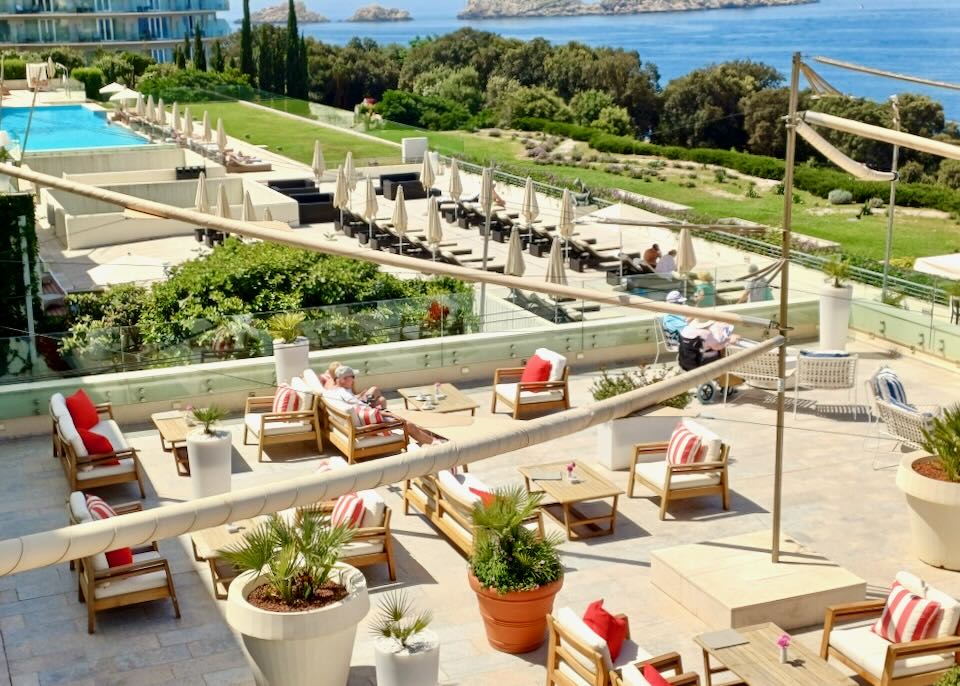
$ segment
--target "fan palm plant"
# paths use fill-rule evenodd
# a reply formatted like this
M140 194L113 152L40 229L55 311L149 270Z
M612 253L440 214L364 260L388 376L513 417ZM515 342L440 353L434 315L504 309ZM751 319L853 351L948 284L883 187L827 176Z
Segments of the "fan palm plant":
M960 482L960 405L955 405L944 410L941 415L933 419L928 428L924 429L923 436L922 448L938 458L940 464L950 481Z
M413 614L412 602L403 591L386 595L379 603L380 613L370 630L374 636L393 639L404 648L410 648L412 638L426 630L432 619L432 614L428 611Z
M284 312L273 315L267 322L267 329L272 337L285 343L294 343L302 334L302 325L305 319L305 314L301 312Z

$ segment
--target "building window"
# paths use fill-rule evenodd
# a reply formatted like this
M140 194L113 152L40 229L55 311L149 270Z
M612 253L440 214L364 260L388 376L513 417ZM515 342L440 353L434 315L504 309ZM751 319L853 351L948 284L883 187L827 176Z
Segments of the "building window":
M97 20L99 39L102 41L112 41L114 38L113 18L102 18Z
M151 57L158 63L162 64L167 62L167 49L151 49L150 52Z
M48 43L57 41L56 33L56 21L49 19L38 20L38 30L40 41Z

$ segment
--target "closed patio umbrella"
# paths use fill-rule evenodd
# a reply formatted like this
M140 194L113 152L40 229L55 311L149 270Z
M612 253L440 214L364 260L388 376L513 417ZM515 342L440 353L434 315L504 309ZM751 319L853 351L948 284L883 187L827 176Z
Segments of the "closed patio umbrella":
M560 241L560 237L555 237L552 244L548 259L548 265L545 280L550 283L565 285L567 284L567 280L561 252Z
M421 183L424 189L429 195L435 180L435 174L430 161L429 154L425 154L421 165L420 178Z
M256 221L256 212L249 191L245 191L244 196L241 213L241 221L248 222Z
M115 81L99 89L99 93L102 95L112 95L118 93L122 91L127 90L127 87Z
M198 212L209 213L210 209L207 197L206 178L204 171L199 173L197 187L194 205Z
M448 182L448 191L452 200L458 203L463 193L462 183L460 178L458 162L456 158L452 158L451 163Z
M221 183L219 187L218 199L217 216L228 219L232 219L232 214L228 198L225 184Z
M358 182L356 171L354 164L352 151L348 151L345 157L343 168L348 189L351 191L355 190Z
M347 186L345 173L342 166L338 166L336 174L336 180L333 204L336 208L340 210L340 223L342 229L344 210L349 209L349 190Z
M697 262L691 235L688 229L684 228L680 232L677 248L676 265L676 270L682 274L686 274L692 271L696 266Z
M153 121L154 117L154 99L151 93L147 98L145 109L144 117L149 121Z
M272 222L273 220L272 213L269 207L265 207L267 208L264 208L264 212L263 221L268 222Z
M560 212L558 223L558 233L564 240L566 251L568 254L568 241L572 236L574 229L575 212L574 211L572 197L568 189L564 189L563 194L561 199Z
M202 140L205 142L210 142L212 139L212 135L209 118L208 112L204 111L202 119Z
M373 223L379 208L372 178L368 176L366 180L363 214L364 218L368 221L369 241L372 241L373 231Z
M177 132L181 132L181 127L180 112L178 102L175 101L172 106L171 111L171 124L173 131Z
M481 185L479 199L485 219L484 237L482 255L482 268L485 272L488 262L490 231L491 231L493 198L493 184L492 169L484 168L482 172ZM485 320L486 283L481 281L479 316L481 331Z
M520 240L519 230L515 228L511 233L509 241L508 254L504 272L506 275L519 277L524 275L525 270L525 265L522 252L522 244Z
M325 160L324 157L319 140L315 140L313 156L311 168L313 172L317 185L319 186L320 180L326 170Z
M427 242L430 246L433 253L433 259L436 260L437 251L443 238L440 218L439 207L436 198L431 197L428 203L428 221L426 235Z
M183 135L189 139L193 137L193 121L189 105L185 107L183 117Z
M405 202L405 198L402 184L398 186L395 198L395 204L391 222L395 232L400 238L399 250L401 255L403 254L403 239L407 231L408 223L408 217Z
M143 117L145 113L145 106L143 97L141 93L137 93L137 99L135 111L138 117Z
M221 156L225 155L227 144L227 137L224 128L222 118L217 118L216 137L216 143Z
M529 228L539 215L539 208L534 187L533 181L531 177L527 177L525 187L523 199L520 213Z
M48 79L53 79L56 75L56 68L51 56L48 56L47 65L47 73Z

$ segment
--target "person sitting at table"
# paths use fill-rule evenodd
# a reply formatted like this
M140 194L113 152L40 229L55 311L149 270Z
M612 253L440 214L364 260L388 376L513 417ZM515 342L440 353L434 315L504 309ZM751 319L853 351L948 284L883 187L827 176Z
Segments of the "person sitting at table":
M716 307L716 288L713 282L713 276L708 272L702 272L696 277L700 282L697 286L692 299L695 305L699 307Z
M649 248L644 251L642 257L643 262L652 269L655 269L662 254L658 244L655 243Z
M343 402L349 405L364 405L376 407L353 391L355 380L355 372L351 367L344 365L339 365L335 371L336 386L324 392L324 397ZM393 415L386 411L382 411L382 415L385 421L401 421L405 423L408 436L421 445L437 442L437 438L429 432L410 421Z
M688 325L688 319L682 315L672 313L661 316L660 321L665 336L668 342L678 346L680 343L680 332ZM672 304L682 304L687 301L677 289L669 292L666 298L666 302Z
M362 398L364 403L380 409L386 409L387 401L377 386L372 386L362 392L357 392L352 386L350 390L358 397ZM336 371L344 365L338 361L334 361L329 366L327 370L320 378L321 381L326 389L335 389L337 385Z
M657 263L655 271L660 274L672 274L676 269L676 262L677 250L672 248L666 255L662 255L658 263Z

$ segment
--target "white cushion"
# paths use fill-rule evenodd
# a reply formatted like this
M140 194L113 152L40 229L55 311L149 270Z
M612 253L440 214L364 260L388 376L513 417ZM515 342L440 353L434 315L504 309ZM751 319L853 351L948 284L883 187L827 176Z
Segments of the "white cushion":
M117 423L112 419L104 419L97 423L90 431L104 436L109 440L115 451L126 450L129 446Z
M361 522L362 528L383 526L386 504L383 498L374 490L360 490L357 495L363 500L364 506L364 512Z
M671 490L685 489L716 485L720 483L720 473L716 472L673 473L670 482ZM651 483L656 484L663 490L666 480L668 465L665 460L660 462L640 463L636 465L635 472Z
M437 477L440 484L446 492L448 494L466 504L471 506L481 501L480 497L469 490L471 488L488 492L493 492L490 488L479 479L473 475L468 473L453 474L448 470L443 470L438 473Z
M66 405L64 396L60 393L56 393L51 396L49 405L51 414L59 420L67 419L72 426L73 423Z
M606 671L612 669L613 664L606 641L585 624L581 618L570 607L563 607L554 615L555 619L565 632L601 654ZM577 650L567 641L561 637L561 645L580 663L589 670L593 670L593 662Z
M544 348L539 348L534 352L539 357L551 363L551 368L548 381L558 381L562 380L567 361L565 357L551 350Z
M157 571L146 574L142 574L123 579L110 581L105 585L95 587L95 598L102 599L146 590L167 587L167 575L162 571ZM134 563L140 563L153 559L157 559L161 556L155 551L146 552L133 555Z
M680 421L686 428L700 436L702 447L706 449L701 461L711 462L720 460L722 441L720 437L714 432L693 420L689 418L684 418Z
M86 499L84 493L77 491L73 491L69 497L69 505L73 518L79 523L89 522L93 520L86 503Z
M302 421L268 421L264 423L264 436L274 436L294 434L313 431L312 427L309 423ZM259 437L261 424L261 414L257 413L250 413L245 415L244 419L247 429L255 436Z
M343 458L339 456L332 456L330 457L324 458L318 461L317 466L318 472L321 468L328 467L332 470L347 468L349 467L349 463Z
M366 448L389 444L403 441L403 432L399 429L393 429L387 435L381 434L367 435L355 438L355 446ZM349 440L342 432L336 431L343 441Z
M830 645L859 665L868 672L879 679L883 671L888 647L892 644L872 631L870 626L862 626L846 629L834 629L830 635ZM948 668L954 664L954 657L952 653L936 655L909 657L897 662L894 668L894 677L901 677Z
M960 603L953 597L929 585L919 577L909 572L901 571L896 574L896 581L916 595L940 603L943 611L935 636L940 637L955 635L957 630L958 621L960 621Z
M621 670L621 674L624 686L649 686L649 682L644 678L640 670L632 664L627 664Z
M292 377L290 384L291 388L297 393L299 401L299 411L309 411L313 402L313 395L307 383L299 377Z
M341 399L334 397L332 397L328 394L324 394L323 399L325 404L341 412L349 414L353 413L353 405Z
M136 472L133 458L121 458L118 465L105 465L93 467L89 465L85 465L78 469L77 474L78 480L97 479L105 477Z
M382 541L375 541L358 540L350 542L341 548L340 558L347 558L366 555L382 553L384 549L384 545Z
M325 390L322 383L317 375L313 370L308 368L303 373L303 380L310 391L312 393L318 396L322 396Z
M522 391L520 399L520 404L526 404L555 401L563 399L563 391L554 388L554 390L538 391ZM517 383L511 383L509 384L497 384L495 388L497 394L511 402L515 401L517 390Z

